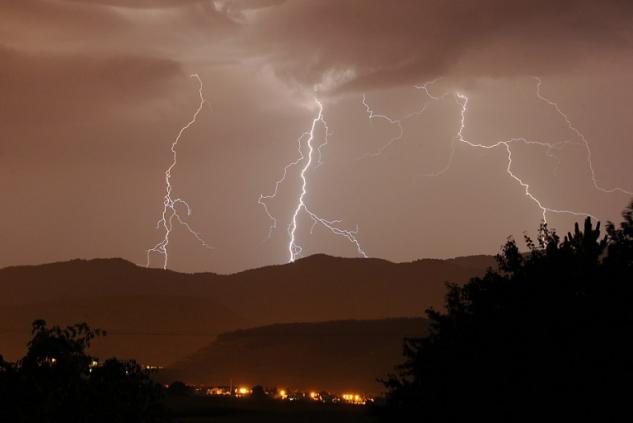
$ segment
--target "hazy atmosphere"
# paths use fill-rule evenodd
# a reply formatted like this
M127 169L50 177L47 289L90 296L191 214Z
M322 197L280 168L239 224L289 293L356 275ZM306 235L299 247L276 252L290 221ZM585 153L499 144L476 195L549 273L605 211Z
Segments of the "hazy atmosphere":
M376 1L346 0L328 1L24 0L0 3L0 125L0 190L3 196L0 254L0 266L49 262L73 258L122 257L145 266L147 251L165 239L165 227L155 228L164 210L177 213L166 249L169 268L182 271L233 272L262 265L288 262L291 249L300 257L320 252L351 257L365 255L397 261L497 252L503 238L535 229L542 218L542 208L580 213L545 213L550 226L564 228L588 214L615 222L633 192L631 158L633 3L624 0L592 1ZM166 173L174 158L169 148L200 106L199 81L205 104L177 142L177 165L170 170L171 202L165 207ZM297 213L293 248L288 229L300 198L302 168L306 179L305 208ZM308 138L300 138L318 116L320 100L323 118L314 127L312 164L307 166ZM162 267L165 259L161 245L150 256L150 266ZM274 198L275 184L284 174L284 167L301 157L305 159L290 167ZM176 219L180 216L211 248L206 247ZM306 209L325 220L315 222Z
M633 370L633 0L0 0L0 421L20 423L204 423L373 423L482 421L500 423L629 421Z

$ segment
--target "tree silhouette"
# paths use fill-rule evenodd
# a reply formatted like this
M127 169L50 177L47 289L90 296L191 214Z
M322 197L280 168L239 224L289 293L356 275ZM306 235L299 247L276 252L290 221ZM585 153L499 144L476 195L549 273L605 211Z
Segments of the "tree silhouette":
M472 278L465 286L449 285L445 312L426 310L433 327L426 338L406 339L404 345L405 362L385 382L388 392L387 409L388 421L407 420L412 415L430 422L481 419L497 422L520 421L540 421L546 419L593 421L618 420L631 413L627 406L632 391L633 367L633 202L623 213L624 221L619 228L609 222L606 236L601 236L599 223L594 227L588 217L582 229L578 225L562 239L545 225L541 225L537 241L525 236L528 253L521 253L513 238L507 241L498 257L498 271L489 270L482 278Z
M260 401L270 399L270 398L263 387L264 386L258 385L256 385L252 387L251 396L252 399Z
M151 422L160 421L162 388L150 380L148 374L135 362L110 359L101 364L85 352L94 338L106 334L100 330L90 328L85 322L63 328L56 326L48 327L42 319L33 323L32 337L26 355L16 363L8 363L0 358L0 421L15 422Z
M166 391L167 395L177 397L183 397L192 396L193 392L192 388L188 386L183 382L179 381L173 381L169 386Z

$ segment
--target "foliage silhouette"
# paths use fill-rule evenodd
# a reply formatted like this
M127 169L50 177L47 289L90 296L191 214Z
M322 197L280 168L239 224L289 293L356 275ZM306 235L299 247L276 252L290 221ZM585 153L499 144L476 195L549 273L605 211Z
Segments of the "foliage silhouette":
M263 387L264 386L258 385L256 385L252 387L251 396L252 399L260 401L270 399L270 398Z
M110 359L101 364L85 352L94 338L106 334L98 329L93 329L84 323L61 328L57 326L48 327L43 320L36 320L33 324L32 336L26 355L16 363L8 363L0 358L0 421L21 422L105 422L160 422L162 388L150 380L148 374L136 362Z
M183 382L179 381L173 381L169 386L166 391L167 396L180 397L187 397L193 395L193 389L187 385Z
M499 271L489 270L482 278L473 278L464 286L450 285L446 300L446 312L426 310L432 325L430 335L424 338L406 339L404 343L405 362L384 383L388 390L386 413L387 421L409 420L413 416L429 422L462 421L481 418L494 422L531 421L556 418L565 421L619 421L631 413L628 404L632 392L633 366L633 201L623 214L624 219L619 228L609 222L605 236L601 236L599 223L594 227L588 217L582 230L578 225L562 239L545 225L540 226L538 241L525 237L529 252L521 253L514 239L509 239L498 257Z

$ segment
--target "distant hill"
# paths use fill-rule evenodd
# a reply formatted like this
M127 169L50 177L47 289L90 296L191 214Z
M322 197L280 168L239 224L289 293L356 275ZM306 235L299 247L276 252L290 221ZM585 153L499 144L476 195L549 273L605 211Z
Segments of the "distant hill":
M124 358L136 358L146 363L163 365L205 345L218 333L230 328L242 327L248 323L228 309L208 298L185 297L181 296L132 295L124 296L51 301L29 304L6 306L0 306L0 353L9 358L15 358L24 352L24 347L29 338L31 323L38 316L54 324L65 324L84 321L89 322L92 326L107 329L108 335L93 342L92 354L102 357L109 357L113 355Z
M211 344L184 360L163 371L159 378L166 383L179 380L195 384L228 385L232 382L249 386L256 384L308 390L326 390L338 392L382 392L382 385L375 380L388 374L398 362L402 362L402 341L404 337L421 336L428 332L428 321L420 318L401 318L378 320L279 324L221 334Z
M378 259L337 258L324 255L314 255L289 264L265 267L228 275L205 273L190 274L140 267L121 259L78 260L33 266L8 267L0 270L0 352L12 360L23 351L30 323L35 318L43 318L52 323L70 323L82 320L111 332L107 339L95 341L95 351L102 356L134 357L144 362L163 365L182 358L209 343L220 332L275 323L419 316L429 307L441 307L445 290L445 282L461 283L476 275L480 275L495 262L491 256L476 256L442 260L427 259L398 264Z

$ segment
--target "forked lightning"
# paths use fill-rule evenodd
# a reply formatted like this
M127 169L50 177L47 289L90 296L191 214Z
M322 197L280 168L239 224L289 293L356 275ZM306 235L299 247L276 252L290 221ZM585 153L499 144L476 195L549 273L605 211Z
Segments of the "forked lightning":
M185 131L195 124L199 115L203 108L206 102L204 95L204 87L201 79L198 74L193 74L189 76L196 80L199 86L198 92L199 98L199 104L190 121L184 126L180 130L171 145L172 161L164 173L165 177L165 194L163 198L163 207L160 219L156 222L156 229L163 228L164 235L161 241L151 248L146 251L147 258L146 267L150 266L152 254L157 254L163 257L163 269L166 269L168 265L168 247L175 220L181 225L202 244L203 247L211 249L202 236L189 225L178 212L177 207L179 205L185 208L187 216L191 215L192 210L189 204L183 198L172 198L172 192L173 188L171 182L172 172L175 168L177 164L177 147Z
M552 151L559 150L566 144L582 144L586 150L588 167L590 171L594 188L602 192L609 193L619 192L633 196L632 192L619 187L609 188L602 187L598 182L592 160L592 154L589 143L585 136L579 131L566 114L562 111L557 103L542 95L541 90L542 82L540 78L534 77L537 83L536 88L536 96L542 101L553 107L558 114L562 117L568 127L578 138L579 142L566 141L551 143L529 140L525 138L512 138L507 140L499 141L489 145L472 142L465 138L464 133L466 126L466 116L469 105L469 98L459 91L453 94L456 101L460 108L459 119L459 128L455 137L451 144L448 159L445 165L437 171L426 174L426 176L439 176L447 172L451 167L456 150L457 144L461 143L473 148L486 149L504 148L507 154L507 160L506 173L522 187L526 196L537 205L541 212L543 221L547 223L547 213L568 214L578 216L590 216L596 220L595 216L583 211L552 208L543 204L530 190L530 185L512 171L512 144L519 143L544 147L547 155L552 157ZM420 114L425 111L426 103L422 109L406 116L402 119L394 119L384 115L375 114L368 104L365 95L362 96L362 103L368 114L369 119L381 118L399 128L399 135L392 138L379 150L368 155L378 156L394 143L402 139L404 130L402 124L404 120ZM429 87L437 81L432 81L414 88L424 91L430 101L439 101L451 94L446 92L440 96L433 95Z
M288 247L289 262L293 262L300 257L303 251L297 240L298 219L303 212L312 219L313 223L310 233L318 223L334 234L345 238L354 245L359 255L367 257L357 238L358 228L354 230L345 229L338 226L341 222L340 220L331 220L323 218L312 211L306 204L308 193L308 174L322 164L321 150L328 142L329 129L323 115L323 105L316 97L314 101L317 107L318 111L312 122L310 129L302 134L297 141L299 156L296 160L289 163L284 167L281 178L276 181L274 190L272 194L260 195L259 202L272 222L268 232L269 238L277 226L277 219L271 214L267 205L267 201L275 198L279 191L281 184L285 181L290 169L303 163L301 167L299 175L301 190L293 210L291 221L288 227L289 240ZM324 130L324 142L314 147L315 133L320 124ZM315 150L318 158L314 158Z

